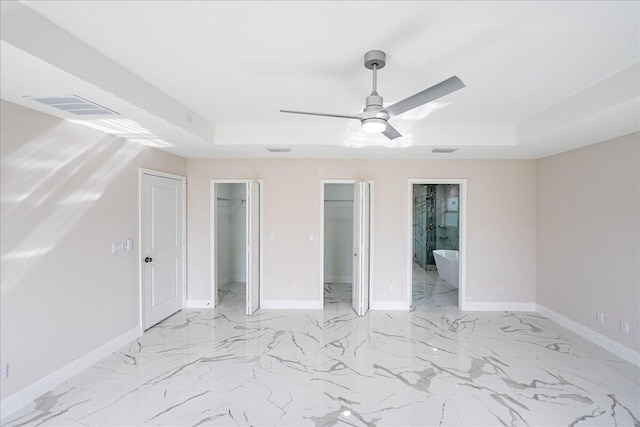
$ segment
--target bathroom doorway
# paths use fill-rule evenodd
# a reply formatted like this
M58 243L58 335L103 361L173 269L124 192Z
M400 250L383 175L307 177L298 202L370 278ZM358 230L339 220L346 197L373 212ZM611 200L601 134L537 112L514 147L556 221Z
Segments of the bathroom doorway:
M429 308L446 306L462 308L465 279L463 272L464 250L465 245L464 234L466 223L466 180L409 180L409 211L408 252L410 256L408 271L408 305L414 309Z
M260 302L260 199L260 182L245 180L232 181L221 180L211 180L211 221L212 235L211 240L212 258L211 293L216 307L244 309L247 315L251 315L259 308Z
M322 202L321 217L322 230L321 235L322 248L321 253L322 258L321 265L323 290L322 299L324 308L334 308L339 309L350 305L359 316L363 316L369 309L370 268L371 184L367 182L347 181L321 181Z

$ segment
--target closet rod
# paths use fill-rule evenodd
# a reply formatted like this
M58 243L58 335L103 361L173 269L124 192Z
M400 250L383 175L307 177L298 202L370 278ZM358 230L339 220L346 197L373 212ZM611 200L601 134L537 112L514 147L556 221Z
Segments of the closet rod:
M225 198L217 197L217 200L220 201L239 201L244 202L247 200L243 199L239 199Z

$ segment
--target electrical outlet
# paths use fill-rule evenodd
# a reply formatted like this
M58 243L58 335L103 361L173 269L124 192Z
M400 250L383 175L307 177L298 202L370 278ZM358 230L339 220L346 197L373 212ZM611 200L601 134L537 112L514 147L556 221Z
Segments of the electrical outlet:
M390 286L389 287L391 292L395 292L396 290L396 285L394 284L390 284Z
M4 379L8 378L8 363L2 363L0 367L0 379Z
M629 323L624 321L620 321L620 328L621 332L626 333L624 334L629 334Z
M601 323L603 324L604 322L604 314L601 312L597 312L597 320Z
M314 240L314 235L315 234L311 233L309 235L309 240L312 241Z
M274 241L275 239L275 235L274 233L270 233L269 235L269 239L270 241Z
M293 283L292 286L292 291L297 291L297 283Z
M505 290L505 286L499 286L499 292L500 294L504 294Z

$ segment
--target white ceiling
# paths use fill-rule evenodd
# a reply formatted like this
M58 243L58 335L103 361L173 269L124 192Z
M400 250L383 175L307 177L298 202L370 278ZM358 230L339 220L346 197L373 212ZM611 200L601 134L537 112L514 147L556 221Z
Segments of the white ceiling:
M539 2L354 2L56 1L2 2L2 99L68 118L23 96L75 94L122 113L122 118L139 124L164 141L160 148L188 157L537 158L640 130L640 3L635 1ZM379 48L387 53L387 66L378 73L378 91L389 105L456 74L468 86L421 109L389 120L404 136L398 143L406 148L388 148L384 136L363 134L357 121L283 114L279 108L346 114L360 112L371 89L371 72L363 67L364 52ZM458 152L442 156L430 153L435 146L458 146ZM294 152L276 155L266 152L265 146L291 146Z

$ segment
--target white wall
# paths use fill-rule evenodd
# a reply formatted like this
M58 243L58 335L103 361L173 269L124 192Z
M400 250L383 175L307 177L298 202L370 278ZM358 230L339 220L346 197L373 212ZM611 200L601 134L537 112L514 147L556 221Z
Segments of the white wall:
M189 185L188 198L188 277L189 299L209 299L209 187L210 179L262 179L264 211L263 300L321 301L322 292L319 239L309 240L309 233L318 236L320 229L320 181L324 179L374 180L373 283L373 300L406 303L407 263L407 183L409 178L466 178L468 183L467 257L467 294L472 302L516 302L531 303L535 302L536 162L532 160L484 160L472 161L418 160L336 160L314 159L188 159L187 164ZM505 286L505 294L497 292L500 285ZM292 283L297 283L297 291L292 292ZM390 284L396 284L395 292L390 290ZM274 240L268 240L269 233L274 235Z
M0 310L1 360L10 364L10 376L1 383L1 398L6 398L112 340L139 326L138 240L139 167L185 175L186 161L182 158L120 139L28 109L2 101L0 145L1 232L0 249L2 262ZM111 242L134 238L134 252L111 254Z
M538 160L537 211L538 223L537 246L537 302L542 305L635 351L640 350L640 133L629 135ZM620 319L629 322L631 329L629 336L619 331ZM600 324L596 319L596 311L604 312L605 324Z
M354 213L353 196L354 184L327 183L324 188L325 192L324 217L324 282L339 283L352 283L353 243L353 217Z

